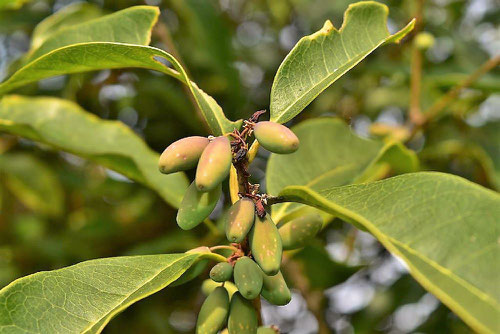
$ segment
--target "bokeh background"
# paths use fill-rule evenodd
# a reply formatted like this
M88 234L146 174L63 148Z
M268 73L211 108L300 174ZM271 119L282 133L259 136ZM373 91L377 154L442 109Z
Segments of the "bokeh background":
M203 226L187 233L175 225L175 212L154 192L102 167L70 154L0 132L0 288L19 277L42 270L51 270L93 258L126 255L180 252L214 240ZM81 2L66 0L28 0L20 9L0 10L0 82L10 74L29 47L31 32L41 20L68 5L79 9L82 21L134 5L145 4L161 7L161 17L153 35L151 45L167 50L177 56L187 68L192 79L218 101L230 119L246 118L256 110L268 108L271 84L279 64L299 38L320 29L327 18L337 27L341 26L343 13L351 1L301 0L108 0ZM283 333L317 333L319 326L326 326L333 333L465 333L470 331L464 323L410 277L404 264L384 250L374 238L337 219L320 236L317 241L294 255L285 274L294 290L292 302L284 308L263 304L263 315L266 323L279 325ZM195 134L207 135L207 130L197 116L192 103L183 87L172 79L151 71L123 69L56 77L16 90L20 94L57 96L72 100L101 118L120 120L141 136L158 153L176 139ZM417 15L423 19L420 29L434 35L434 43L422 52L421 104L424 110L489 59L500 54L500 4L494 0L399 0L382 2L390 6L389 29L395 31ZM460 93L424 131L407 142L408 146L418 152L423 169L453 173L494 189L500 185L500 73L498 68L486 74ZM415 33L399 44L379 49L323 93L290 125L308 118L328 115L342 118L362 137L400 137L405 135L402 126L407 122L410 99L412 53ZM115 318L103 332L108 333L192 333L198 310L204 297L199 287L206 275L180 287L166 289L134 305ZM261 151L251 169L256 181L263 183L267 154ZM223 209L221 204L211 217L216 221Z

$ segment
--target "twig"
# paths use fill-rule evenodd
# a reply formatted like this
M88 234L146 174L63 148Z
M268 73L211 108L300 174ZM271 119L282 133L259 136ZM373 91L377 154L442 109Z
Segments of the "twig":
M233 246L225 245L219 245L217 246L210 247L211 252L212 251L224 249L226 250L230 250L234 252L237 252L238 250L239 249Z
M423 122L424 118L422 113L420 104L421 90L422 64L422 51L413 43L412 49L411 64L410 98L409 115L409 121L415 125L419 126ZM416 0L416 7L415 16L416 22L413 36L415 36L422 30L423 24L423 12L425 0Z
M261 300L260 296L251 301L256 311L257 315L258 325L261 326L262 326L263 322L262 319L261 304Z
M239 130L235 130L229 135L236 139L231 142L231 147L233 155L233 159L232 164L236 172L238 188L238 192L241 197L247 197L252 199L255 203L257 214L261 217L265 216L266 213L262 199L262 195L258 195L259 185L257 184L252 184L249 182L250 174L248 171L249 159L249 148L247 142L247 140L253 131L253 127L258 120L260 116L266 112L265 110L261 110L254 113L249 119L244 121L243 130L240 132ZM235 188L236 184L234 177L230 184ZM234 189L230 193L235 193Z
M425 119L425 123L429 122L435 118L445 109L447 105L455 99L460 93L464 89L468 87L480 78L480 77L496 67L500 64L500 56L497 56L490 59L481 65L476 71L471 74L460 83L452 88L441 98L435 103L424 113Z
M222 235L221 234L221 233L217 227L211 220L207 218L203 222L213 235L218 236Z

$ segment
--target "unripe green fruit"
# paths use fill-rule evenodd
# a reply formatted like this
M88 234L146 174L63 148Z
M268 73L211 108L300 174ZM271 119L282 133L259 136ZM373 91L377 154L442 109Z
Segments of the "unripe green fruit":
M225 230L227 239L231 242L239 243L243 241L253 225L255 213L255 204L251 199L247 198L242 198L232 205L228 212L226 219L226 223Z
M256 334L258 326L257 314L251 302L242 297L239 292L236 292L231 299L228 324L228 328L229 334Z
M232 265L227 262L223 262L216 264L210 271L210 278L216 282L223 282L227 281L231 279L233 273L233 269Z
M318 214L307 214L287 222L278 229L281 237L283 249L286 250L290 250L303 247L307 242L316 236L322 226L322 217Z
M213 139L204 150L199 160L195 180L197 186L200 191L209 191L214 189L229 175L232 159L232 155L230 142L228 138L224 136L220 136Z
M222 283L218 283L210 279L207 279L203 281L201 288L202 293L206 296L208 296L215 288L220 287L222 286ZM228 281L225 281L223 287L227 290L230 298L231 298L234 293L238 291L236 287L232 282Z
M159 161L159 168L160 172L167 174L190 169L195 167L203 151L209 143L209 138L197 136L192 136L181 139L173 143L166 148L161 155Z
M291 293L280 270L276 275L272 276L264 275L263 278L263 288L261 294L267 301L275 305L283 306L289 303L291 299Z
M257 329L257 334L277 334L277 333L274 329L270 327L266 327L262 326Z
M280 268L282 255L282 242L277 227L271 219L269 214L262 218L257 215L256 214L254 224L249 234L250 247L255 260L266 275L273 275L277 274Z
M280 154L287 154L295 152L299 147L299 139L290 129L278 123L267 121L259 122L254 126L254 134L260 145L269 151Z
M229 309L229 298L227 290L222 287L217 287L207 298L204 302L200 310L197 321L196 330L196 334L217 334L220 329L225 325Z
M194 228L209 216L214 209L221 195L222 190L220 184L214 189L209 192L202 192L197 189L195 182L193 182L188 188L185 193L176 217L178 226L184 230L188 230Z
M234 267L234 281L241 295L247 299L253 299L257 297L260 293L262 289L263 283L263 275L261 270L257 264L253 260L245 256L238 259Z

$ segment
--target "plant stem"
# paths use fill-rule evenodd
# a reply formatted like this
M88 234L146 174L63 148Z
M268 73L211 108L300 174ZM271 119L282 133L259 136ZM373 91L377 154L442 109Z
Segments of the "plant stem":
M253 300L252 299L252 303L256 311L257 315L258 325L261 326L262 326L263 322L262 319L261 302L261 297L259 296Z
M422 51L413 43L412 49L411 64L410 100L409 113L409 121L413 124L418 126L423 123L424 118L421 109L420 103L421 91L422 63L423 58L422 55ZM414 37L422 30L423 24L423 18L424 0L416 0L416 8L414 16L415 16L416 22L413 34Z
M459 94L462 90L468 87L481 77L483 75L495 68L500 64L500 56L495 56L482 64L476 71L471 74L460 83L452 88L442 97L435 103L424 113L425 119L425 123L429 122L437 117Z
M227 245L220 245L211 247L210 248L211 251L222 249L232 250L234 252L238 251L238 249L236 247Z
M219 254L215 253L204 253L202 256L206 258L208 258L214 260L218 262L227 262L227 258Z
M448 92L444 95L423 113L424 119L421 124L413 128L408 140L414 138L417 133L435 119L446 110L445 108L455 99L456 99L462 90L467 88L480 78L483 75L495 68L500 64L500 56L495 56L482 64L478 69L465 78L462 82L448 90Z
M285 197L277 196L279 197L272 196L268 196L267 199L267 205L272 205L282 203L291 202L293 202L289 200L284 198Z
M217 236L221 234L219 230L211 220L207 218L203 222L210 231L212 234L217 235Z

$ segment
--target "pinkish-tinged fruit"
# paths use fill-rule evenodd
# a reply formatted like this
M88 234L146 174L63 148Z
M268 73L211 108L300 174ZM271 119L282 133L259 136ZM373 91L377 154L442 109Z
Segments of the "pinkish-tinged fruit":
M181 139L173 143L166 148L161 155L159 161L159 169L161 173L168 174L190 169L195 167L203 151L209 143L209 138L197 136L192 136Z
M290 129L280 124L269 121L265 121L259 122L254 126L254 135L262 147L272 152L280 154L289 154L298 150L299 146L299 139Z
M232 155L230 142L228 138L224 136L213 138L203 151L198 163L195 180L198 190L206 192L214 189L229 175L232 159Z
M251 199L247 198L242 198L232 205L228 212L226 219L226 223L225 230L227 239L231 242L239 243L243 241L253 225L255 213L255 204Z

